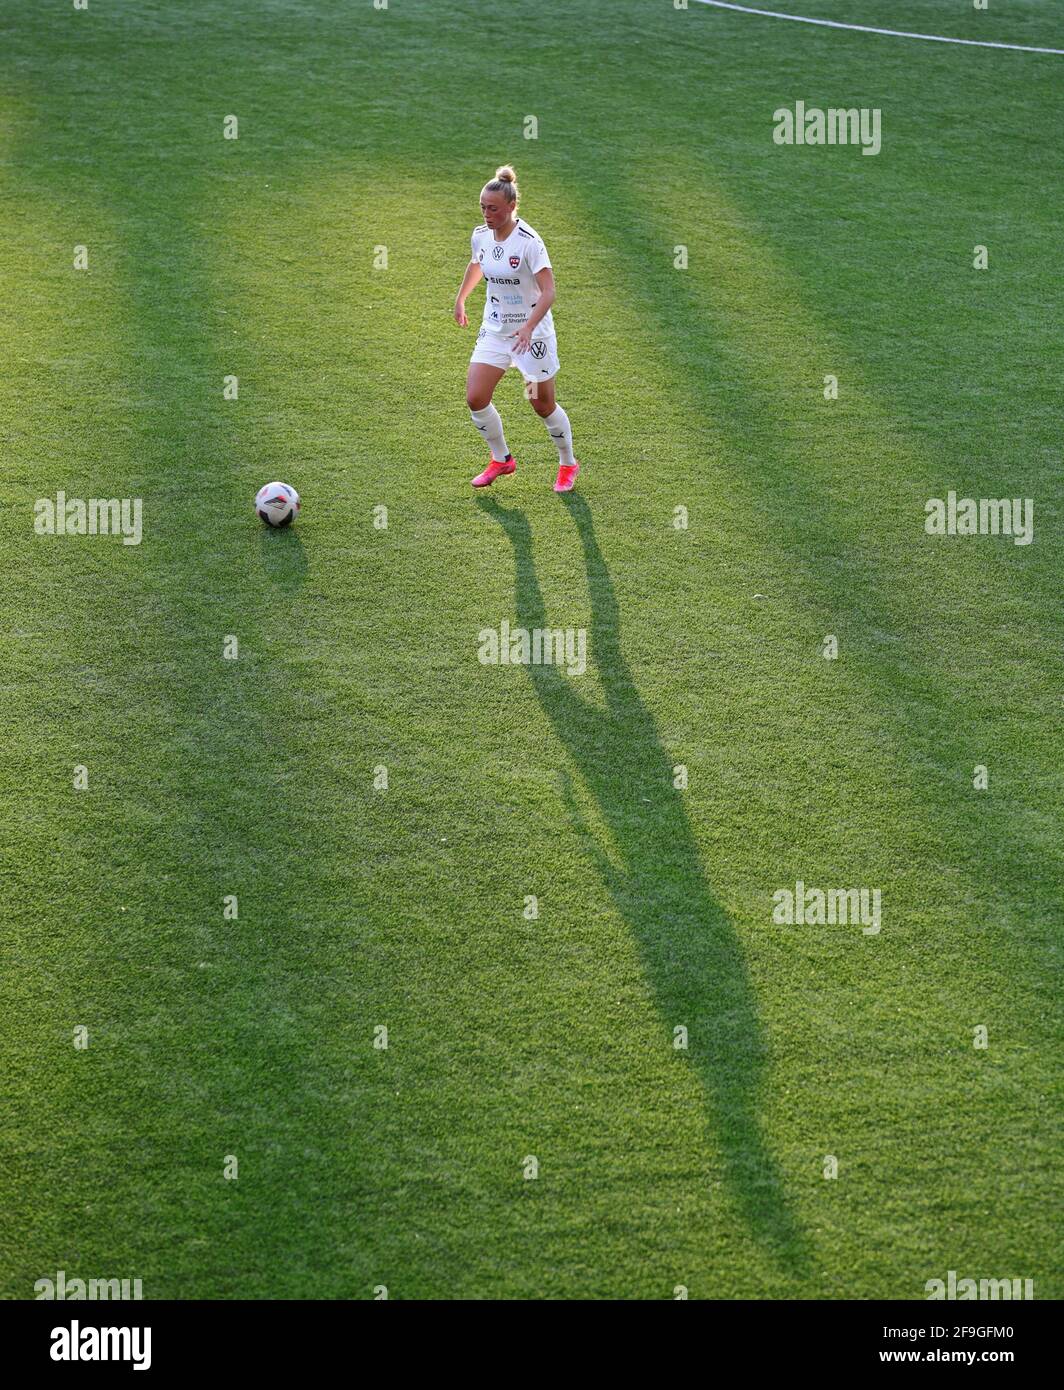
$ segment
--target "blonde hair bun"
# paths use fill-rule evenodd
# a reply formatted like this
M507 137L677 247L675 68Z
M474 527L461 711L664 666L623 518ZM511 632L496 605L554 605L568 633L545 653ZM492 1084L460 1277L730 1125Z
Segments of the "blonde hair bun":
M499 166L493 179L484 186L486 190L495 193L501 193L506 202L512 207L516 205L519 195L515 172L512 166L508 165Z

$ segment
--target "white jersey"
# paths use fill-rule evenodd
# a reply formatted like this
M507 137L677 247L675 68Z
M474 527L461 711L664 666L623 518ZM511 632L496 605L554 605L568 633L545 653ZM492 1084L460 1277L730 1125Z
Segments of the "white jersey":
M518 217L513 229L505 241L497 241L493 229L485 225L476 228L471 237L472 261L479 263L485 279L484 328L497 334L509 334L527 321L539 298L539 287L534 277L539 270L552 266L542 238L526 223ZM536 338L554 333L552 314L549 310L532 331Z

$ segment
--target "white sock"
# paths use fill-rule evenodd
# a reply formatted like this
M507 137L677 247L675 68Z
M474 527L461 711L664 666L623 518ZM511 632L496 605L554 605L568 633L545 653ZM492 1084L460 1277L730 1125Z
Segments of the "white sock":
M565 411L557 405L554 411L549 417L543 417L545 426L557 446L561 465L571 465L575 463L572 446L572 433L569 419Z
M504 435L501 417L494 404L490 403L483 410L470 410L472 421L484 437L491 450L491 456L494 461L504 462L509 454Z

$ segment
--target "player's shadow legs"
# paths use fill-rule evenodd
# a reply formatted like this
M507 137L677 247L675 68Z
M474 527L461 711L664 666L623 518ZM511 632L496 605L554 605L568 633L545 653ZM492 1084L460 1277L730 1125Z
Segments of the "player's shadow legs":
M597 671L607 698L605 712L578 697L572 678L553 665L527 666L537 699L610 828L621 859L621 869L614 868L579 815L574 798L569 796L570 819L616 906L635 934L665 1027L687 1026L690 1058L697 1066L710 1102L715 1139L723 1157L725 1180L756 1237L772 1249L783 1266L796 1274L807 1261L806 1243L785 1199L782 1181L761 1133L756 1111L765 1081L765 1044L741 951L730 922L707 883L681 795L673 786L672 763L660 741L654 721L640 699L621 650L619 612L613 585L596 540L590 509L580 493L564 497L583 546L592 610L587 658ZM534 566L529 525L524 513L481 496L477 504L502 525L514 549L517 625L530 629L550 627Z

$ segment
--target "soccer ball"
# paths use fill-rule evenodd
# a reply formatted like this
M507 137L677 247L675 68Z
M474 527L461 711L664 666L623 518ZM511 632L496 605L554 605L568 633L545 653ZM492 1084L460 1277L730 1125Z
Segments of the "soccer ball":
M279 480L267 484L260 489L255 498L255 509L261 520L272 527L281 527L289 525L294 519L300 508L300 498L295 489Z

